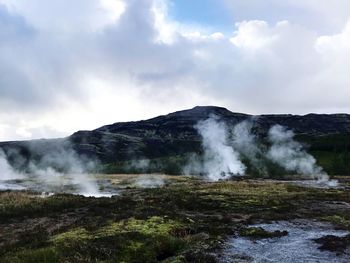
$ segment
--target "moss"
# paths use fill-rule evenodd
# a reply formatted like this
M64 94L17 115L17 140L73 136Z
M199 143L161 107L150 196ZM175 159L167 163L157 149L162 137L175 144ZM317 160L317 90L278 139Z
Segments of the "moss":
M74 229L60 234L54 237L52 240L54 243L55 244L59 244L61 243L66 244L69 242L83 242L84 240L88 240L93 238L93 237L88 231L81 227Z
M56 263L60 262L58 254L54 247L47 247L46 248L42 248L30 250L21 250L17 252L11 254L1 259L1 262L6 263Z
M117 233L138 232L144 235L148 235L152 236L157 235L169 235L173 229L177 228L183 225L173 220L166 219L158 216L154 216L146 220L138 220L134 218L129 219L116 222L111 222L107 226L102 227L95 231L88 231L85 229L80 227L64 233L58 235L53 238L53 243L63 243L67 241L67 240L80 241L107 236L112 236Z
M37 193L25 192L0 192L0 217L2 220L6 220L10 218L27 216L25 217L33 217L44 214L46 215L49 213L62 211L66 209L73 209L80 206L88 201L88 199L81 196L77 196L68 194L59 194L44 198L39 197Z
M91 258L98 257L103 261L102 250L107 251L111 258L115 258L119 262L138 262L141 256L147 262L155 262L159 259L163 259L175 255L177 251L181 250L185 247L186 243L185 239L174 236L172 231L183 226L176 221L155 216L145 220L138 220L133 218L111 223L94 231L89 231L80 227L55 236L52 241L60 253L67 257L73 257L78 252L83 252Z

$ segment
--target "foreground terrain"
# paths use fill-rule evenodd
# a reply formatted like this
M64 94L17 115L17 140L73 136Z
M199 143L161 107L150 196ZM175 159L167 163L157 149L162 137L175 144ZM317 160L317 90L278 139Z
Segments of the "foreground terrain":
M289 232L269 232L261 228L247 228L252 224L262 224L277 220L289 221L297 219L317 220L317 222L328 222L338 229L350 230L350 206L349 179L342 177L341 188L324 189L299 186L288 182L261 180L247 180L214 182L206 182L197 178L174 176L163 177L164 185L154 188L143 188L128 181L126 176L116 175L109 175L112 184L119 185L121 190L115 196L98 198L69 194L59 194L47 196L28 191L4 191L0 193L0 262L171 262L220 262L228 239L237 236L247 236L254 239L284 236ZM317 241L325 249L331 251L335 259L349 248L350 238L338 240L327 237Z

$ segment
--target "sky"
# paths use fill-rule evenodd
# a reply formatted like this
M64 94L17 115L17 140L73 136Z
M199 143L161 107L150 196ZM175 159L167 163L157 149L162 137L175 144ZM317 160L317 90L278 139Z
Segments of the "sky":
M281 113L304 114L311 113L350 113L350 0L340 0L156 0L0 0L0 141L63 137L79 130L93 129L106 124L144 119L200 105L213 105L225 107L232 111L254 114Z

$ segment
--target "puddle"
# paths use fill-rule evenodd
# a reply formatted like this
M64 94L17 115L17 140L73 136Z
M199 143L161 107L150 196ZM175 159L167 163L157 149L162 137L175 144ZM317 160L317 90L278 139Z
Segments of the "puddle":
M83 192L81 193L75 193L73 194L81 195L85 197L93 197L97 198L108 197L112 197L114 195L118 195L118 193L117 192L113 193L104 192L92 193L87 193Z
M318 250L319 245L312 240L327 235L344 236L350 233L348 231L334 230L330 224L313 221L301 220L295 220L291 222L281 221L270 224L263 224L251 225L254 227L261 227L268 231L284 230L288 231L288 235L283 237L275 238L254 240L243 237L229 238L227 247L224 250L222 256L222 263L233 262L237 262L272 263L276 262L291 263L313 262L324 263L346 263L350 262L350 248L344 254L338 255L333 252Z

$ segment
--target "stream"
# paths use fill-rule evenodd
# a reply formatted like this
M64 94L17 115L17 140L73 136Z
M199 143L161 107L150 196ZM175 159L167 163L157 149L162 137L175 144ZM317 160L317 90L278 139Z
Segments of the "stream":
M328 251L322 251L317 247L321 246L312 240L318 238L328 235L341 236L349 235L349 231L335 230L331 224L314 221L304 220L294 220L290 222L286 221L280 221L269 224L261 224L251 225L251 227L261 227L268 231L285 230L289 232L287 236L254 240L246 237L233 237L228 240L227 245L221 257L223 263L233 262L272 263L276 262L291 263L313 262L322 263L350 263L350 251L349 247L343 254L338 254Z

